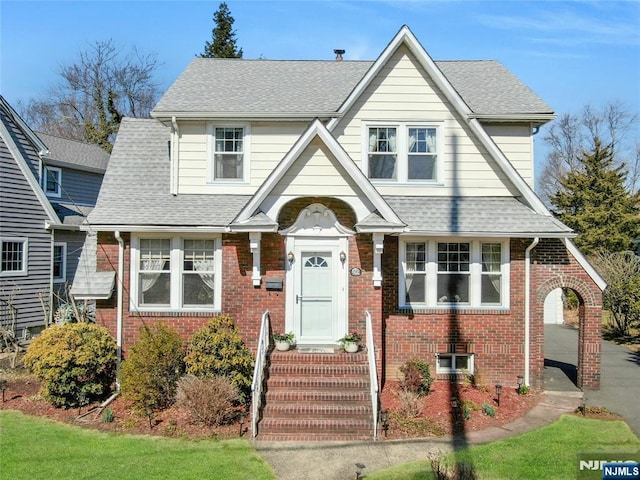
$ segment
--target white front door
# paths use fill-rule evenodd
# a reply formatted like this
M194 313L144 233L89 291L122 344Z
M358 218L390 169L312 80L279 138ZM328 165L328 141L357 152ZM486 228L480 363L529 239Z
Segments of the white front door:
M334 336L333 321L335 317L335 308L336 298L334 272L335 268L331 251L301 251L299 266L299 294L296 294L296 316L300 331L299 337L302 342L307 341L330 342L335 340Z
M346 270L345 264L340 260L340 253L346 249L346 239L299 239L289 239L295 260L290 266L287 281L287 323L288 331L293 331L296 336L296 342L301 345L320 345L335 344L337 339L343 336L347 329Z

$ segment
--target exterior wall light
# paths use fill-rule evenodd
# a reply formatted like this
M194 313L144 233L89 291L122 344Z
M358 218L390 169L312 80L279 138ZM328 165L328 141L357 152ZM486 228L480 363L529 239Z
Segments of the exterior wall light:
M294 253L291 251L289 251L288 255L287 253L287 258L288 262L290 265L294 262L295 258Z
M343 266L346 260L346 253L343 251L341 251L339 255L339 258Z

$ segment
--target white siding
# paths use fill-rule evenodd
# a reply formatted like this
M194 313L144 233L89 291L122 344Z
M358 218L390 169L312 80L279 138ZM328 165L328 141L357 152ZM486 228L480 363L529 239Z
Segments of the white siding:
M291 148L295 142L308 126L307 122L251 122L251 141L249 153L250 159L250 182L211 183L207 182L208 170L207 122L181 122L179 126L181 135L179 143L179 193L188 193L201 194L214 193L245 194L252 195Z
M533 160L534 156L533 147L533 139L531 134L533 127L529 124L523 124L515 125L512 124L508 125L486 125L485 129L515 168L532 189L534 188L534 177Z
M517 193L506 177L469 131L463 121L453 112L453 108L406 48L401 47L356 103L350 113L345 116L333 132L353 159L362 167L361 159L363 154L363 126L367 121L430 122L442 122L445 129L444 174L442 185L377 185L379 191L384 195L512 195Z
M405 46L400 48L334 130L334 135L357 164L362 168L363 132L366 122L437 122L444 127L444 161L440 184L376 184L382 195L467 195L472 196L501 195L505 196L518 195L517 191L468 128ZM181 121L180 125L179 156L179 193L204 194L210 193L253 194L288 152L299 136L308 126L308 122L251 122L250 163L250 182L209 183L207 121ZM505 154L529 184L533 186L532 153L530 126L521 124L488 127L488 131ZM346 183L329 172L334 170L321 168L318 157L308 164L309 178L289 182L288 195L294 192L308 193L306 181L315 185L334 186L337 193Z

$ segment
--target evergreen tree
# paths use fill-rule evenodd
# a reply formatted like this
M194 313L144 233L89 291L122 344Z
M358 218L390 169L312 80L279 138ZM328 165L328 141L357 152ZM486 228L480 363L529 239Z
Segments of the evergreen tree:
M578 233L575 243L585 255L603 251L618 252L633 249L633 240L640 237L639 203L640 195L628 193L624 186L627 174L624 165L616 166L610 146L602 146L600 140L596 138L592 152L584 152L579 158L579 168L568 173L560 179L561 187L550 199L554 207L554 214L564 223Z
M230 12L226 3L222 2L214 14L213 19L215 26L212 31L212 41L205 42L204 52L199 55L202 58L242 58L242 48L238 49L236 45L235 31L233 31L233 27L234 19Z

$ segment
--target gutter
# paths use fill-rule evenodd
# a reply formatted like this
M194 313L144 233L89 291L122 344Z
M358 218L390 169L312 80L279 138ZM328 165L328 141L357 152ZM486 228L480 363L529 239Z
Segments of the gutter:
M539 237L535 237L532 243L525 249L525 327L524 352L525 358L524 383L526 386L530 386L530 282L531 284L530 275L531 275L530 268L530 263L531 251L536 247L539 242Z
M119 244L118 257L118 272L117 276L118 280L117 285L117 296L116 329L117 355L116 391L120 392L120 375L119 375L122 358L123 304L123 294L124 256L124 241L120 235L120 231L115 231L114 235Z

